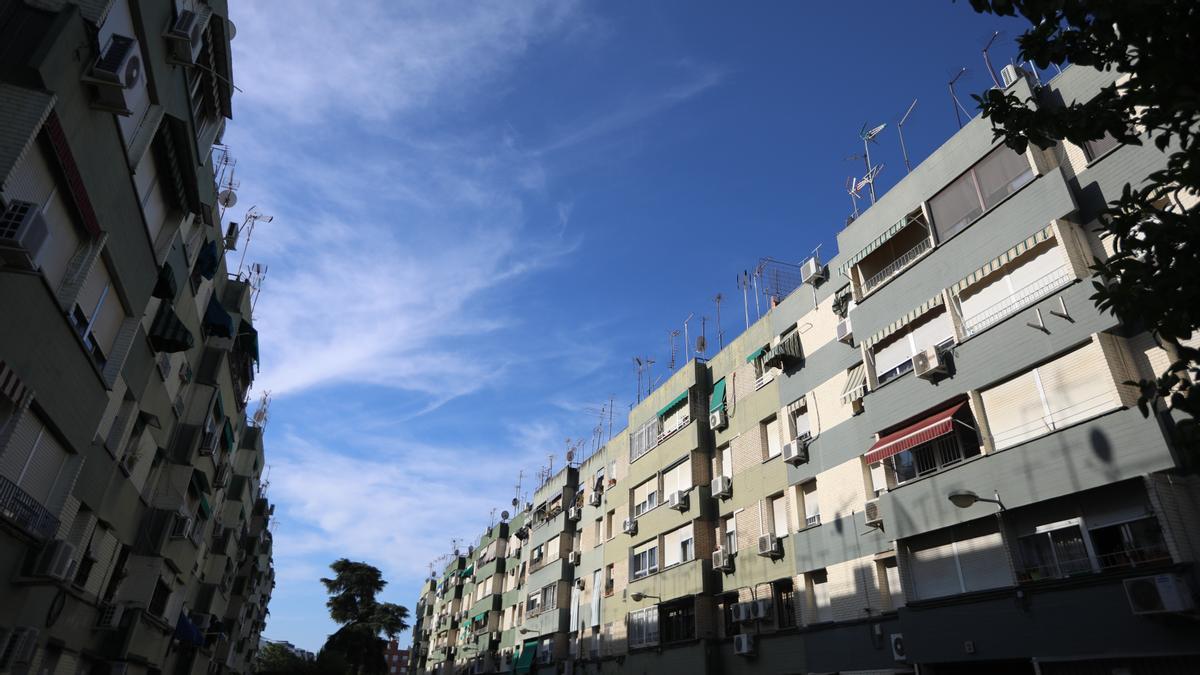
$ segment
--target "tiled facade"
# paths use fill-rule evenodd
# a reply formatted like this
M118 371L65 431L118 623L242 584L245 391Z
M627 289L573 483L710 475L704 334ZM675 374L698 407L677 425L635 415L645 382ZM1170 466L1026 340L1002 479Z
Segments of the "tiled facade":
M1101 142L1016 153L995 143L988 121L975 118L838 235L838 254L811 267L817 273L706 362L692 360L630 411L627 430L594 456L551 479L539 492L516 533L540 544L536 513L556 491L578 495L579 520L551 521L565 539L580 530L576 564L524 575L524 595L556 578L575 591L559 594L556 622L517 613L515 655L497 659L482 649L453 660L417 662L425 672L720 672L965 673L1184 672L1200 669L1200 645L1195 626L1200 485L1182 470L1173 438L1174 413L1162 409L1144 419L1128 380L1155 375L1171 360L1149 335L1092 306L1089 261L1112 253L1092 227L1103 204L1164 162L1156 149ZM1074 66L1043 86L1021 76L1010 86L1023 101L1034 94L1046 105L1089 98L1114 76Z
M270 525L273 509L263 491L263 429L246 418L258 353L250 284L224 265L227 240L217 209L212 154L231 112L230 35L225 2L15 1L0 3L0 273L0 644L0 673L250 673L274 582Z

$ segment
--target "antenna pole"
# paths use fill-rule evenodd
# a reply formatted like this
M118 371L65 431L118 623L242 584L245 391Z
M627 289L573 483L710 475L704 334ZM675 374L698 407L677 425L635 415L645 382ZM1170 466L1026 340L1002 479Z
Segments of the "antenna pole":
M688 325L690 321L694 316L694 312L689 314L683 323L684 337L684 349L685 353L689 353L692 348L690 341L689 330Z
M995 31L982 51L984 61L988 72L996 88L1001 88L1001 84L995 73L989 57L988 51L994 42L1000 34L1000 31Z
M961 129L963 125L962 118L960 114L960 109L965 113L969 115L957 97L954 87L955 82L964 74L967 72L967 68L962 67L958 73L949 81L948 86L956 117L958 128Z
M756 270L756 273L751 278L751 282L753 286L756 308L756 321L761 318L761 309L760 304L758 282L759 270Z
M748 309L748 299L747 295L748 279L748 274L745 270L742 276L738 278L738 284L743 293L744 306L745 322L747 331L749 326Z
M911 172L912 169L905 145L903 134L903 125L907 120L909 116L917 104L917 98L912 103L897 125L904 161L907 171Z
M719 293L715 296L714 300L716 307L716 315L719 349L723 349L724 346L723 341L723 332L721 327L720 314L720 308L723 297L721 293Z
M871 177L871 168L872 166L869 151L869 145L870 137L864 135L863 141L864 143L864 158L867 168L867 176ZM872 205L876 204L876 194L874 188L874 184L873 179L868 181L868 183Z

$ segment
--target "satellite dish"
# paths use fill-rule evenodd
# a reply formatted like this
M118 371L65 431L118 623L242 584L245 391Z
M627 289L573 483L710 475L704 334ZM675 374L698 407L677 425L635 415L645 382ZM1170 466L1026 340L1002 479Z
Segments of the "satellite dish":
M566 452L566 458L568 462L568 463L574 460L574 451L575 450L571 449Z
M696 342L696 352L700 353L704 353L706 350L706 338L702 335L697 337Z
M229 189L225 189L219 193L217 198L220 205L225 208L230 208L236 205L237 201L237 197L236 193Z
M227 19L229 38L231 40L235 38L237 33L236 26L232 20Z
M511 503L514 508L519 506L519 499L515 498L514 498Z
M501 512L501 516L502 520L507 520L510 516L509 511L505 510Z

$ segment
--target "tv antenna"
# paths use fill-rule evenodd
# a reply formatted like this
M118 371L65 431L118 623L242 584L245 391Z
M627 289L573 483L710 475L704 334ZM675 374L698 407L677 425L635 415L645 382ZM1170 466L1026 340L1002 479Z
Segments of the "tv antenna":
M856 176L850 176L846 178L845 189L852 201L852 219L857 219L860 214L857 204L858 199L861 197L859 184Z
M259 404L252 417L253 425L261 430L265 431L265 427L269 418L269 408L271 400L271 390L264 390L261 395Z
M668 331L670 348L669 369L674 371L676 364L676 353L677 355L676 339L680 334L679 329L673 329ZM685 349L686 347L686 339L685 341Z
M714 298L714 302L716 307L717 336L718 336L719 349L723 349L724 345L723 340L723 331L721 327L720 316L720 307L723 300L724 299L722 293L717 293Z
M707 317L702 315L701 319L702 327L702 331L701 335L697 337L695 349L696 354L703 355L706 351L707 347L706 334L706 325Z
M737 283L738 287L743 293L745 325L747 330L749 326L748 302L749 274L745 271L737 277Z
M683 322L684 346L685 354L689 348L690 343L689 328L689 323L694 317L694 312L690 312L688 316Z
M267 265L260 263L252 263L250 266L250 272L248 278L248 282L252 290L251 305L252 310L255 308L257 300L261 292L267 271Z
M865 123L859 133L860 137L864 144L864 157L867 167L867 172L864 179L869 185L871 201L873 206L876 200L876 196L874 188L874 179L882 169L882 165L876 166L872 164L870 156L870 144L874 142L876 137L880 133L886 128L886 123L875 126L868 130Z
M644 359L636 356L633 359L637 374L637 392L636 401L639 402L642 400L642 379L644 372L646 375L647 382L649 385L649 373L650 367L656 362L648 357Z
M997 89L1001 89L1002 85L996 75L990 60L988 52L996 39L1001 35L1001 31L994 31L991 37L983 49L982 53L985 66L992 80L994 85Z
M238 277L240 278L245 258L255 226L259 222L269 223L273 221L273 216L267 215L258 210L257 206L252 206L246 214L242 225L238 231L245 231L247 236L238 267Z
M970 118L970 113L962 105L956 94L954 85L967 71L967 67L962 67L958 72L948 83L949 92L954 106L957 124L959 129L963 127L962 117L960 113L965 114Z
M911 172L912 169L904 140L903 131L903 126L911 113L917 104L918 99L914 98L912 103L897 124L897 128L899 135L902 152L907 172Z

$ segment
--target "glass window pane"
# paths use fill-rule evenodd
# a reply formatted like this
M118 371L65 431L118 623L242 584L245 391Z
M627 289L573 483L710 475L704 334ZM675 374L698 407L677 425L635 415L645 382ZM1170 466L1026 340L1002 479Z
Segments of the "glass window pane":
M1019 154L1003 145L994 150L977 164L974 169L984 201L985 208L991 208L1034 178L1033 170L1024 154Z
M980 203L973 176L968 172L949 185L931 199L929 205L939 241L944 241L967 225L982 213L983 209Z

